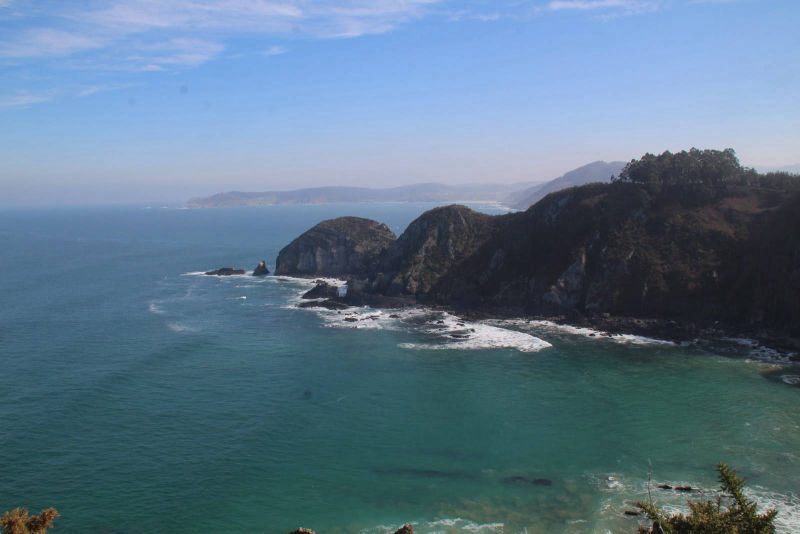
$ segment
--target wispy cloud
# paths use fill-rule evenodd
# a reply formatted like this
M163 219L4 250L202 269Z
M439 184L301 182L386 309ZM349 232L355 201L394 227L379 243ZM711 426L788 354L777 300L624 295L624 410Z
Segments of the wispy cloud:
M74 70L146 72L171 71L192 68L222 57L230 58L248 54L279 55L288 52L287 42L300 38L311 39L353 38L365 35L386 33L419 19L430 17L453 21L494 21L510 18L524 19L531 16L559 12L584 12L604 19L650 11L679 2L685 4L737 1L733 0L87 0L83 2L0 0L0 68L34 66L38 73ZM31 104L51 98L22 94L3 99L5 107ZM88 96L109 88L99 84L80 89L78 96ZM237 47L234 41L243 38L258 44L246 50ZM68 88L63 94L77 94Z
M655 10L659 7L659 0L552 0L546 5L546 9L551 11L572 10L583 11L606 10L614 10L626 13L638 13Z
M444 0L130 0L114 0L103 3L54 3L46 5L15 4L16 24L5 31L0 25L0 58L29 59L68 56L94 50L99 51L96 64L100 68L119 69L121 64L131 70L153 70L181 66L195 66L215 58L226 47L222 43L226 36L248 33L255 36L293 38L300 36L315 38L341 38L388 32L405 23L425 15L429 7ZM217 41L211 42L201 37L213 33ZM19 20L28 20L28 28L14 31L24 25ZM9 0L0 0L0 6L11 5Z
M263 52L263 55L270 56L274 56L284 54L290 50L284 46L272 46Z
M87 86L77 91L76 96L81 98L90 96L99 93L124 89L133 87L137 84L129 83L113 83L109 84L106 84Z
M133 55L128 58L136 67L151 66L197 66L216 57L225 48L222 44L212 41L194 38L176 38L166 41L140 45L137 51L139 55ZM158 70L150 68L149 70Z
M0 96L0 108L21 107L46 102L53 100L53 95L48 95L18 94L19 95Z
M0 41L0 57L27 58L46 56L50 57L65 56L81 51L103 47L106 41L98 37L83 35L61 30L48 28L37 28L22 32L10 39Z

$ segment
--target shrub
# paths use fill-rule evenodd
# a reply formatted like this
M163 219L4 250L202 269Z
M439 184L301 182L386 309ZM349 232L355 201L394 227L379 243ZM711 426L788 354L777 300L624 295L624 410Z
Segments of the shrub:
M718 466L720 486L723 494L716 499L703 502L695 502L689 501L690 513L686 515L681 514L666 516L655 506L651 498L646 502L638 502L637 506L642 509L653 523L651 528L641 527L639 533L664 534L771 534L775 533L774 520L777 514L777 510L769 510L763 514L757 514L757 503L746 498L743 492L745 483L734 471L721 462Z
M11 512L5 512L0 519L0 526L3 534L45 534L48 528L52 528L54 520L60 516L55 509L51 508L41 511L39 515L28 516L27 509L16 508Z

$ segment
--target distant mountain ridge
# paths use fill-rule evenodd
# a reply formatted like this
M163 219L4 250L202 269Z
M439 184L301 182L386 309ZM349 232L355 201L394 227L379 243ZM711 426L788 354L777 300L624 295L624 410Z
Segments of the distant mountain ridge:
M484 183L459 185L451 185L436 183L424 183L388 188L372 188L337 186L319 187L287 191L243 192L234 191L216 194L208 197L191 199L186 207L218 207L251 206L283 204L316 204L346 202L422 202L489 201L504 202L512 193L529 188L534 182L521 182L512 184L488 184Z
M560 177L513 194L508 199L507 204L514 208L523 210L535 204L549 194L570 187L578 186L596 182L609 183L612 176L618 175L627 163L619 161L610 162L596 161L567 172Z
M507 206L522 210L526 209L551 193L567 188L594 182L609 182L612 175L618 175L626 163L619 161L610 162L596 161L570 171L553 180L541 182L532 181L506 184L478 183L455 185L436 183L423 183L387 188L373 188L338 186L329 186L283 191L249 192L232 191L220 193L207 197L192 198L185 206L192 208L252 206L288 204L316 204L358 202L452 202L487 201L503 203Z

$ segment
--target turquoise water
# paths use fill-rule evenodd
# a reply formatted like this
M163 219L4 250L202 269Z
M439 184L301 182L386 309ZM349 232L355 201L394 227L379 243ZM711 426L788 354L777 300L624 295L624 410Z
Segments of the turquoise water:
M0 509L56 507L62 515L55 532L283 533L302 525L324 532L383 533L411 521L419 532L635 532L637 522L621 514L646 495L649 472L654 482L714 488L716 462L725 461L742 472L760 503L779 507L781 532L800 529L800 389L787 383L799 370L777 366L738 342L712 348L682 347L633 338L600 338L543 323L511 322L470 323L421 309L392 314L360 309L353 316L293 307L307 282L292 279L200 276L196 272L229 265L250 269L263 258L272 269L280 247L321 219L347 214L377 218L398 233L429 205L390 204L191 210L120 208L8 210L0 213L0 370ZM654 499L678 508L686 497L657 489ZM475 329L468 339L452 339L448 331Z

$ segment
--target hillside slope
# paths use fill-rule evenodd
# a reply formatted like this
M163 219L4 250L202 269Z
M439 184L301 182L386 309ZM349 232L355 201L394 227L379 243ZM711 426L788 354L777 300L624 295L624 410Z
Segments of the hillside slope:
M537 185L510 195L507 202L513 208L525 210L549 194L566 188L583 185L588 183L601 182L606 183L610 182L612 176L616 176L625 166L625 162L612 162L596 161L568 172L560 177L543 184Z

